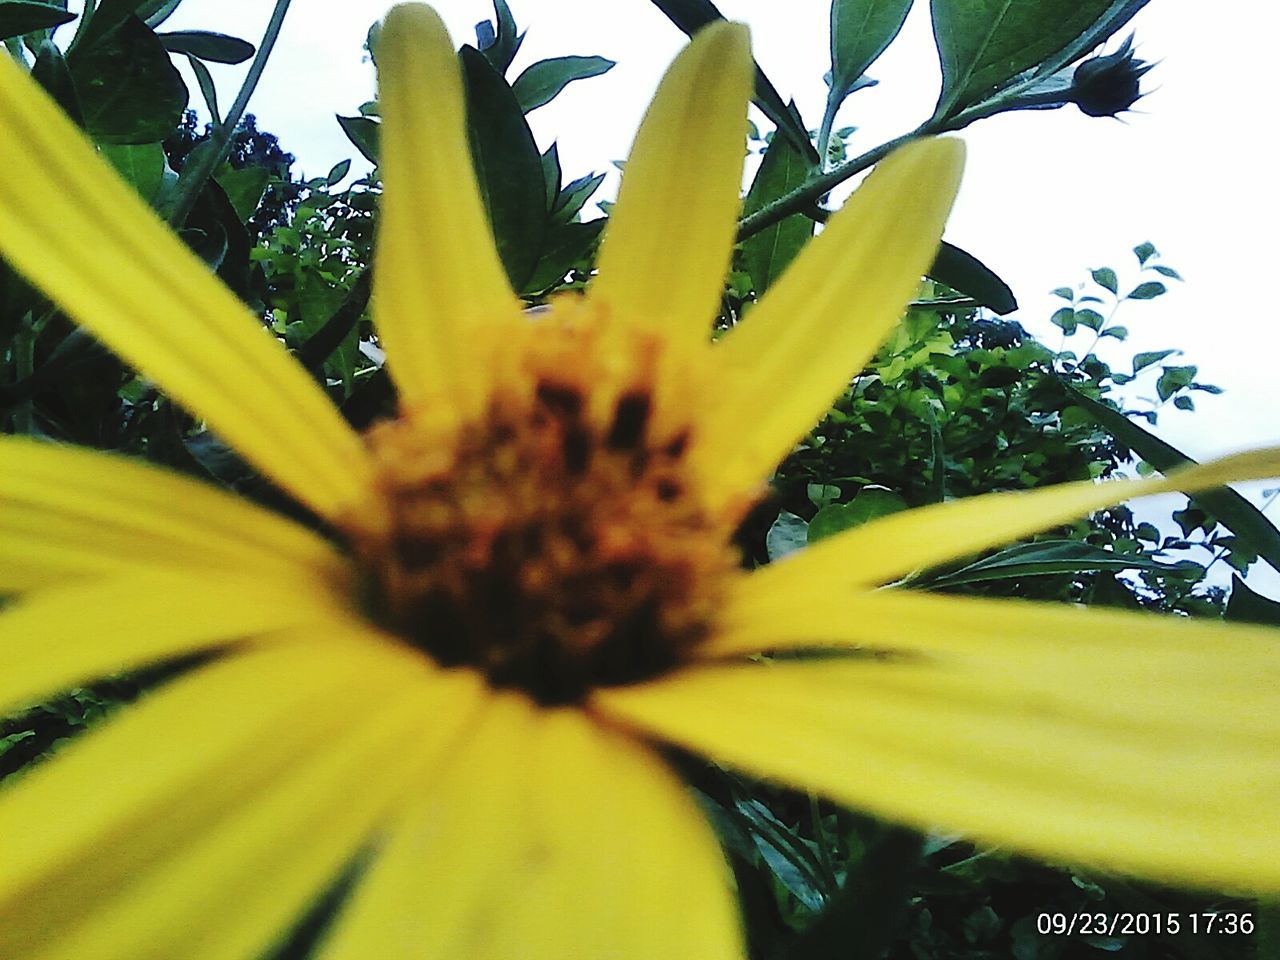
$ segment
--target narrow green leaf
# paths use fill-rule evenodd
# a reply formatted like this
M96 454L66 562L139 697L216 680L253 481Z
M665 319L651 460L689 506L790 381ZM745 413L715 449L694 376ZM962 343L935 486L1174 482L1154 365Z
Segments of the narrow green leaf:
M346 159L334 165L330 170L326 176L326 185L332 187L338 183L347 176L351 166L351 159Z
M1001 315L1010 313L1019 308L1012 290L996 273L971 254L943 240L934 261L927 273L929 277L955 289Z
M552 225L545 241L542 255L530 279L519 292L523 295L541 294L558 286L572 268L588 255L598 239L607 220L602 218L583 223L573 222Z
M53 4L40 2L26 2L26 0L6 0L0 4L0 40L5 39L59 26L75 19L75 14L68 12L64 7Z
M558 154L558 145L554 142L542 155L542 166L545 191L546 208L549 213L554 209L562 184L562 171Z
M216 87L207 66L199 59L189 54L187 60L195 76L205 102L215 126L222 123L217 97Z
M1180 281L1183 279L1177 271L1164 265L1154 265L1152 269L1166 277Z
M547 219L542 158L513 90L485 56L473 47L464 46L460 54L467 94L467 116L473 164L501 258L513 288L522 289L530 279L540 256Z
M1147 557L1122 555L1076 540L1046 540L1010 547L952 572L923 580L931 587L949 586L1032 576L1092 572L1101 570L1118 571L1136 569L1168 572L1177 568Z
M571 82L604 74L614 67L615 62L599 56L565 56L538 61L527 68L517 77L512 86L520 106L526 113L551 101Z
M337 120L347 137L366 159L376 164L378 160L378 147L379 121L363 116L351 117L336 115Z
M1158 351L1142 352L1135 355L1133 359L1132 368L1135 374L1139 371L1156 363L1178 352L1177 350L1171 349Z
M815 223L801 214L794 214L749 237L742 246L743 259L757 296L762 295L814 234ZM750 215L803 183L813 168L785 137L775 137L770 143L744 202L743 215Z
M177 31L158 35L165 48L171 52L185 54L202 60L227 64L238 64L252 57L255 51L254 45L242 39L214 32L204 31Z
M804 155L812 165L818 166L819 158L809 136L807 127L795 109L787 105L757 63L754 102L765 115ZM708 24L724 17L711 0L651 0L673 23L689 36Z
M154 29L170 17L183 0L143 0L137 7L135 13Z
M552 208L552 221L556 223L567 223L573 220L605 179L605 174L594 174L578 178L562 188Z
M1242 544L1280 571L1280 531L1251 503L1235 491L1224 488L1195 495L1192 499L1205 511L1211 514L1234 533ZM1122 413L1081 393L1060 380L1068 401L1081 407L1101 426L1145 461L1165 473L1179 466L1195 462L1180 451L1136 424Z

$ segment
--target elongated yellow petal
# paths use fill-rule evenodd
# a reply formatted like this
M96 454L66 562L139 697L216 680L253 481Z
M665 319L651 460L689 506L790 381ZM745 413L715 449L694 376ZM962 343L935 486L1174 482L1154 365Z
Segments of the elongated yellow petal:
M924 830L950 831L1053 860L1140 874L1154 879L1242 890L1280 892L1280 810L1273 801L1280 784L1280 706L1244 677L1251 668L1275 661L1237 657L1239 686L1225 683L1222 697L1247 696L1254 711L1217 716L1191 664L1147 674L1130 662L1112 663L1092 646L1068 667L1060 656L1038 662L1032 653L996 670L989 659L831 660L700 668L647 686L599 691L597 706L620 720L731 765ZM1104 688L1095 692L1087 680L1111 674Z
M388 692L385 700L351 703L358 711L320 747L284 765L281 774L241 801L139 877L131 877L94 911L88 911L36 956L44 960L114 956L136 960L182 957L186 960L238 960L255 957L295 923L361 847L370 842L383 819L410 799L409 788L452 742L485 693L476 675L455 672Z
M1194 493L1232 482L1280 476L1280 446L1255 450L1176 470L1164 478L1070 483L1035 490L987 494L894 514L820 542L756 573L755 588L766 592L786 591L802 587L817 577L845 586L866 586L885 583L913 571L957 559L1067 522L1134 497L1173 491Z
M502 696L474 737L461 744L456 764L443 770L411 815L398 826L320 955L323 960L427 960L462 957L472 960L555 960L592 957L645 960L656 957L740 960L742 952L727 872L713 836L683 789L654 754L573 710L540 711L513 696Z
M371 468L364 448L321 391L240 302L111 169L92 146L23 70L7 58L0 60L0 251L13 266L79 323L199 417L267 476L322 515L331 515L359 500L369 483Z
M933 258L958 185L963 161L963 145L955 139L918 141L902 148L881 162L814 242L810 243L740 326L722 339L716 350L726 381L720 401L711 413L703 440L709 488L723 490L726 498L755 487L821 417L851 377L866 364L900 318Z
M351 619L344 594L335 592L331 584L298 579L284 585L259 577L149 570L97 580L77 582L32 593L0 611L0 644L6 669L0 672L0 706L10 706L109 675L199 650L216 648L302 624L316 625Z
M482 347L507 323L518 320L518 308L498 256L474 175L467 137L464 97L457 57L445 27L433 10L419 3L394 7L385 20L377 50L381 112L380 161L384 192L379 218L374 286L374 315L403 404L412 409L434 401L452 403L461 414L475 413L487 393Z
M279 814L282 795L323 805L315 790L330 796L339 772L322 758L332 747L338 768L351 762L365 769L384 805L390 783L363 761L384 758L387 714L397 715L412 694L431 692L431 670L421 657L391 645L327 637L319 630L305 636L232 655L174 681L84 735L0 793L0 826L7 840L0 864L0 956L70 960L247 955L224 949L237 932L217 929L238 919L257 928L267 905L237 903L237 882L198 891L189 873L198 863L231 870L237 857L271 875L274 857L284 857L278 874L297 906L297 868L314 891L331 878L318 860L341 864L364 837L340 832L340 843L305 835L325 852L314 860L299 852L251 849L270 826L251 810L259 797ZM369 784L353 781L339 808L329 810L331 828L354 807L367 828L373 814L356 795ZM171 896L148 896L149 914L129 898L166 878L178 883ZM210 923L209 950L175 945L175 938ZM146 924L143 930L128 930L111 920L114 907ZM95 929L120 939L85 944L81 931ZM325 816L323 807L292 811L302 822ZM232 847L218 855L213 849L219 836ZM287 836L305 823L275 825ZM372 717L375 730L360 731L360 720Z
M0 591L24 590L94 575L120 575L147 569L258 571L260 575L324 578L341 583L347 564L330 544L306 529L243 499L169 471L119 456L25 438L0 437Z
M746 132L746 110L754 73L746 27L721 21L702 29L670 66L643 121L626 164L620 193L602 241L598 276L589 289L589 297L631 327L659 332L684 351L708 343L730 258L737 217Z

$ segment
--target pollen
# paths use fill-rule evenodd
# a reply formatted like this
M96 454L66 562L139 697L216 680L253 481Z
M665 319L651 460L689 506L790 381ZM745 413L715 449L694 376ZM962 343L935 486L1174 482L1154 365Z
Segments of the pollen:
M628 684L656 677L686 662L714 626L725 585L740 563L730 543L732 527L703 509L687 460L694 432L688 414L663 409L655 376L659 348L640 337L611 337L573 320L584 311L560 308L513 340L482 411L471 421L441 425L424 413L406 413L374 426L365 436L378 465L378 486L391 520L384 535L352 537L364 569L368 608L383 626L445 667L469 666L482 672L493 687L521 689L545 705L579 702L595 687Z

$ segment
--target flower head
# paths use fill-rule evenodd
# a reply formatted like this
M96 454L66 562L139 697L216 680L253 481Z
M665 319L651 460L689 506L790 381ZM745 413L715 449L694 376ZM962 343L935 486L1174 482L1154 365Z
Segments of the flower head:
M201 650L216 654L83 737L0 793L0 955L16 958L256 957L354 862L362 866L318 953L326 960L410 957L740 957L742 949L729 881L710 829L655 747L669 743L921 828L941 827L1032 853L1190 881L1279 890L1275 687L1280 667L1273 630L879 588L905 574L1042 529L1140 492L1199 488L1275 472L1280 451L1264 451L1192 468L1175 479L1075 485L942 504L884 518L752 573L740 569L729 539L769 473L892 329L932 256L960 175L956 141L918 142L888 157L741 325L713 345L708 338L733 240L751 63L744 29L723 23L704 30L672 65L641 127L589 292L524 316L496 256L467 154L458 66L443 25L426 6L397 7L379 40L384 195L373 313L399 395L399 415L359 437L261 326L151 214L14 64L0 64L0 250L68 313L204 420L264 474L324 519L333 539L192 480L118 457L12 437L0 442L0 588L18 597L0 616L0 702L15 706L89 679ZM893 653L758 663L760 651L817 648Z

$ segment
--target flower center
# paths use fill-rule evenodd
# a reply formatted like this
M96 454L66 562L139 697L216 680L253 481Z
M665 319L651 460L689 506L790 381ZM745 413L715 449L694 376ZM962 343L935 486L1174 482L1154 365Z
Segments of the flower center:
M503 373L480 418L447 430L433 429L410 415L376 425L367 433L392 521L387 537L355 544L366 570L370 607L379 622L444 666L468 665L482 671L493 686L521 688L543 704L577 703L595 686L634 683L660 674L684 662L712 627L724 584L739 563L726 522L712 520L701 506L686 459L690 428L659 426L653 385L637 355L612 364L591 362L601 338L539 320L514 369Z

